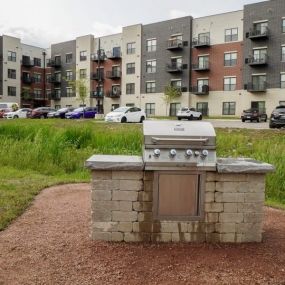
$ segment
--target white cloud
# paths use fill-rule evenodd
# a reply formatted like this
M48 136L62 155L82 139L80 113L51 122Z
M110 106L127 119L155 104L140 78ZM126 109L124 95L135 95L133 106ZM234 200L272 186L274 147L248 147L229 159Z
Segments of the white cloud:
M92 33L93 33L95 37L99 37L114 34L123 32L122 31L122 26L112 26L112 25L100 22L94 22L92 25Z
M187 13L187 12L179 10L173 9L174 10L170 10L170 18L173 19L182 17L190 15Z

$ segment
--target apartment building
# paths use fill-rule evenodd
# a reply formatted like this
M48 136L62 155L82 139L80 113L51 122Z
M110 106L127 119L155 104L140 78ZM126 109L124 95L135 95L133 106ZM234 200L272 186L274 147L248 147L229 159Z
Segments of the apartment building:
M285 36L285 0L271 0L244 6L243 10L197 18L189 16L145 25L140 24L123 27L122 33L100 37L90 35L79 37L73 40L51 45L50 49L43 49L22 44L20 39L3 35L0 39L0 102L10 101L19 103L23 106L34 107L44 105L50 105L56 108L71 106L77 107L81 105L96 106L102 114L120 106L138 106L146 110L147 115L157 116L174 115L180 107L187 106L195 107L205 115L216 116L239 116L243 110L251 107L266 108L268 115L277 104L285 104ZM172 85L181 91L182 95L176 99L167 107L163 99L164 92L166 85ZM83 102L79 99L78 92L69 84L76 79L85 80L88 97Z

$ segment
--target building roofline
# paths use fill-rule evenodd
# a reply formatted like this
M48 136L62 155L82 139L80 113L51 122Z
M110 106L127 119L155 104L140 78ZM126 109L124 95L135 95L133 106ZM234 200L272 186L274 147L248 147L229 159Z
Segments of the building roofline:
M217 16L228 14L233 13L242 12L245 10L243 9L239 9L241 10L237 10L225 12L216 14L213 14L205 16L198 17L194 17L193 20L205 18Z

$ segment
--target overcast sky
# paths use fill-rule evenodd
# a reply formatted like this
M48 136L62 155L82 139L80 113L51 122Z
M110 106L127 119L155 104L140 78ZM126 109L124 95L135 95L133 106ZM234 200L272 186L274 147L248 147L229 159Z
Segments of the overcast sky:
M122 27L135 24L146 24L183 16L190 15L194 17L198 17L221 13L230 11L241 10L244 4L259 2L258 0L153 0L120 0L116 1L112 0L105 1L91 0L1 0L0 17L0 35L4 34L19 37L21 38L23 43L44 47L48 47L51 43L55 43L73 39L78 36L93 34L97 37L114 33L120 33Z

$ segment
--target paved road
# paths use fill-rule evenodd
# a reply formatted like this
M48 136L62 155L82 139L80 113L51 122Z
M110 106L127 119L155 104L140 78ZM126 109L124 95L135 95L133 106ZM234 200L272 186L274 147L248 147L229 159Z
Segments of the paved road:
M269 124L267 121L266 123L264 122L256 123L258 122L250 122L248 121L243 123L241 120L232 120L214 119L210 119L206 120L206 119L203 121L207 121L212 123L214 127L219 128L238 128L257 129L269 129Z

